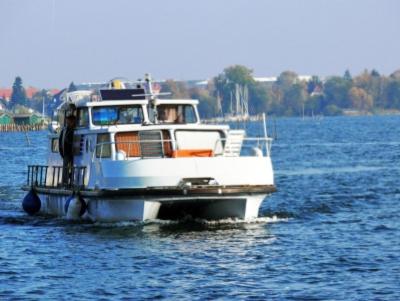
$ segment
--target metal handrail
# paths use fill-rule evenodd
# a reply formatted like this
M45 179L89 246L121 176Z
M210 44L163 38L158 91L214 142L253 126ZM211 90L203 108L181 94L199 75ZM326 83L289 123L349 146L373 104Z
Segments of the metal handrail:
M176 150L180 149L177 141L170 139L155 139L151 140L127 141L121 141L105 142L99 143L95 145L95 151L92 156L92 162L97 161L95 160L101 161L103 158L103 150L104 146L114 146L115 151L116 149L115 145L120 144L128 144L128 153L126 154L125 161L132 157L139 158L147 158L142 154L139 156L128 156L131 152L131 145L139 145L143 143L160 143L162 147L162 153L159 157L165 157L166 155L164 148L164 143L171 143L171 149ZM254 141L264 154L268 157L270 156L271 144L273 139L269 137L244 137L241 141L242 143L241 148L249 148L255 146L243 144L243 142L249 142ZM214 155L223 155L223 154L228 143L225 143L231 139L228 137L226 138L220 138L215 141L214 147L212 150ZM106 158L112 158L112 152L110 147L110 156ZM218 147L222 148L222 151L217 153ZM100 153L98 154L97 150L100 146Z
M71 178L65 183L63 183L62 174L63 176L63 166L36 165L28 165L27 182L27 186L34 187L51 188L55 188L61 186L65 188L83 188L85 185L86 170L86 166L73 166L71 172ZM51 168L53 173L50 176L48 173ZM51 183L48 183L50 180L51 179Z
M177 144L178 145L176 140L168 139L157 139L155 140L154 139L150 140L128 141L121 141L105 142L99 143L95 145L95 151L93 152L92 159L92 163L96 159L100 159L100 161L103 157L103 147L107 145L111 145L110 146L118 144L128 144L128 154L130 154L131 146L133 144L140 145L144 143L160 143L162 147L162 157L165 157L164 143L171 143L171 149L177 148ZM98 157L97 155L97 150L99 146L100 148L100 153ZM147 157L141 154L140 158L144 158ZM110 153L110 157L111 159L111 155Z

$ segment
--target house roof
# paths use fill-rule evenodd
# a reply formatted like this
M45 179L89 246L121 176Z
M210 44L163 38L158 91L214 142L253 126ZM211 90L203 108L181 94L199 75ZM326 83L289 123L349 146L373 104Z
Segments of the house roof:
M9 99L11 98L12 90L11 88L0 88L0 98Z
M7 100L11 99L12 93L12 88L0 88L0 98L6 99ZM34 87L28 86L25 90L27 98L32 98L34 94L40 91L40 90ZM59 89L50 89L48 90L51 95L54 96L61 92Z

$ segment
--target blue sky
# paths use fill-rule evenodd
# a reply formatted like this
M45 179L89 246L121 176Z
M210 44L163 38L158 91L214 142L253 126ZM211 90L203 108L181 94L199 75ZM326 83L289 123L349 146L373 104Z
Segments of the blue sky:
M400 1L394 0L282 0L278 1L262 0L204 0L200 1L176 0L153 0L147 1L125 0L0 0L0 87L10 86L17 74L23 78L24 84L47 88L67 86L71 82L105 81L116 76L137 79L149 71L155 78L194 79L208 78L218 74L226 67L233 64L243 64L253 69L256 76L274 76L285 70L292 70L302 74L314 74L323 76L341 74L348 68L354 75L365 69L376 69L383 74L389 74L400 68Z

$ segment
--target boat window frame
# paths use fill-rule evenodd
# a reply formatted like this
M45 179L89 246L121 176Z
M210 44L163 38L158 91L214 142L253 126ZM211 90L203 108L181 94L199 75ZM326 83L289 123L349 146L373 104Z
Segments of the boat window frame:
M54 153L59 153L59 137L55 137L51 138L51 152Z
M156 108L157 113L156 117L157 123L162 124L194 124L198 123L198 118L195 107L191 104L177 104L167 103L165 104L158 104ZM175 109L175 113L176 117L174 116L170 116L167 118L162 118L161 115L168 115L165 110L172 110ZM189 108L192 112L188 115L191 115L191 122L186 121L188 120L186 112L188 111ZM171 118L174 120L167 120Z
M102 158L100 159L107 158L111 158L112 156L111 140L111 136L109 132L105 132L107 133L98 133L96 136L96 148L95 150L96 158ZM99 137L107 137L108 139L104 141L98 141L100 140ZM100 142L103 146L99 145Z
M88 128L90 123L90 113L88 108L86 107L79 107L81 108L77 108L77 114L76 112L77 117L76 128ZM81 124L81 120L83 120L81 113L81 112L85 112L85 122Z
M91 108L91 121L94 126L101 126L122 125L131 125L136 124L140 125L141 124L145 121L145 117L143 107L141 104L129 104L125 105L112 105L96 106ZM115 108L117 109L116 114L117 114L117 118L106 123L102 123L96 122L96 118L94 116L95 112L99 110L106 108ZM133 109L137 109L136 115L140 115L139 116L133 117L128 115L128 116L134 119L139 117L139 121L135 121L135 120L127 122L119 122L121 119L121 109L123 109L124 108Z

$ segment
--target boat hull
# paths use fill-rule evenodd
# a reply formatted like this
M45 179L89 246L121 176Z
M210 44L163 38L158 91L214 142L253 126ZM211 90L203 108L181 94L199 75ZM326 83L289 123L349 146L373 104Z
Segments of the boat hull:
M190 216L189 217L213 220L228 218L237 218L246 220L258 217L259 208L262 202L268 194L264 193L245 193L234 195L195 195L189 196L185 195L167 196L136 195L128 196L115 196L107 195L95 197L82 197L87 206L86 210L81 218L87 220L103 222L134 221L141 221L155 219L178 219ZM66 204L71 195L51 194L47 194L39 193L39 197L42 203L41 212L46 214L63 217L67 216L67 208Z

